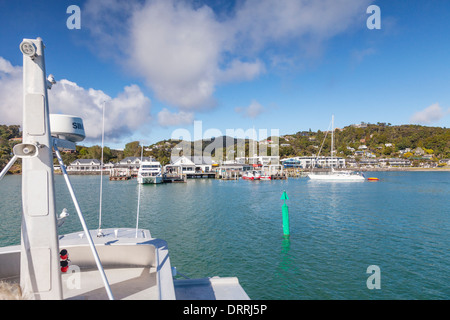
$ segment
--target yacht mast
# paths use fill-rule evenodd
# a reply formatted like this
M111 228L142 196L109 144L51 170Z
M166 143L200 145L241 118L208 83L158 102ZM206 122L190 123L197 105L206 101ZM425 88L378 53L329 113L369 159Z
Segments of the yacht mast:
M331 166L332 172L334 169L334 165L333 167L334 161L333 163L334 157L333 159L334 147L334 115L332 115L331 132Z

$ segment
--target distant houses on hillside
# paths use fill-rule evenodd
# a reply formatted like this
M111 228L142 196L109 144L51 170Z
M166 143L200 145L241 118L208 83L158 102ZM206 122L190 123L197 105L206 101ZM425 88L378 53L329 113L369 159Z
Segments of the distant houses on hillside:
M298 168L305 169L317 167L324 168L346 168L369 167L375 168L376 167L382 168L383 167L410 167L412 164L411 160L399 158L384 158L380 159L372 158L363 158L357 161L354 158L346 159L338 157L323 157L294 157L280 160L285 168Z

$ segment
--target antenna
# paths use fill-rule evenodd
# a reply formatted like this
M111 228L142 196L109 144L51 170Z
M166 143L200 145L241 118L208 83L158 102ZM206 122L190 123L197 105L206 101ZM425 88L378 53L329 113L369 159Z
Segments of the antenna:
M97 237L99 237L103 236L102 229L101 231L102 213L102 189L103 175L104 149L104 130L105 110L105 101L103 101L102 114L103 112L102 119L102 140L101 153L100 174L100 189L99 210L99 223Z
M332 115L331 126L331 161L330 165L332 172L334 169L333 163L334 159L333 157L334 149L334 119L334 115Z

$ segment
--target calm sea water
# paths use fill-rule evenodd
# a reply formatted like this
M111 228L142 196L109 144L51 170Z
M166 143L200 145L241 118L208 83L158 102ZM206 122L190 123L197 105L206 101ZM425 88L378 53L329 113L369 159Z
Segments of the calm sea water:
M237 276L251 299L289 300L294 299L450 299L450 293L450 172L377 172L368 175L380 178L378 182L347 183L313 182L304 178L281 181L247 181L191 180L183 184L143 185L141 194L139 227L149 229L153 237L163 238L168 242L172 264L182 273L192 278L208 276ZM139 187L136 180L122 181L110 181L105 175L103 183L102 227L135 227ZM0 246L18 244L20 240L21 176L6 176L0 183ZM70 176L75 191L89 228L96 229L98 225L100 176ZM56 176L57 210L68 209L71 215L59 233L78 231L82 229L62 176ZM279 199L285 189L287 193L290 218L290 239L283 238L281 208L283 201ZM367 269L371 264L380 267L381 288L369 290L366 283L369 276Z

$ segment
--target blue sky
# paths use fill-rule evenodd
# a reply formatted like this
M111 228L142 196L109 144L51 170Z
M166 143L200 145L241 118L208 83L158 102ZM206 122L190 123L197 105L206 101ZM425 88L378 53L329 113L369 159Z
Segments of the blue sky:
M394 125L414 123L432 126L450 127L450 18L450 1L380 1L358 0L290 1L261 0L221 1L143 1L69 1L63 0L41 1L0 1L0 123L11 124L21 122L21 74L22 56L18 48L22 39L41 37L46 45L46 66L48 74L53 74L58 82L49 93L51 111L83 116L88 137L86 144L100 144L101 110L104 100L106 107L106 145L121 149L128 141L139 140L146 145L169 138L177 128L184 128L193 133L193 121L202 121L202 130L214 129L225 134L226 129L277 129L281 135L304 130L326 130L334 113L336 128L362 122L386 122ZM374 3L381 9L381 29L368 29L365 22L370 16L365 10ZM67 29L66 22L71 15L65 12L70 5L78 5L81 13L81 29Z

